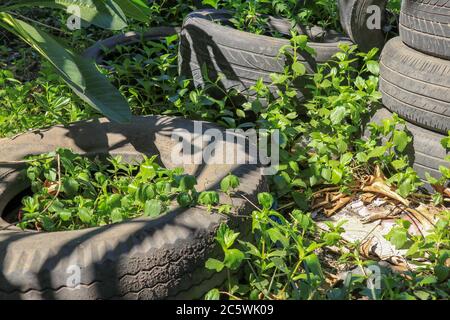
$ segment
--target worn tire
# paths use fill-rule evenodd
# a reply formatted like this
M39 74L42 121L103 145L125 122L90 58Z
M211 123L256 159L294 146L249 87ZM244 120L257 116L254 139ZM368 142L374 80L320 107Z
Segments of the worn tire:
M235 217L209 213L199 208L178 208L158 218L140 218L112 225L75 231L47 233L21 230L0 219L0 299L159 299L200 298L208 290L224 281L224 274L207 271L204 266L207 257L216 252L215 232L220 223L227 222L237 228L245 235L250 226ZM158 153L161 164L168 168L180 166L171 161L171 154L178 141L172 140L171 136L175 129L193 132L195 125L202 124L204 130L214 128L211 124L168 117L134 117L131 124L119 124L100 119L77 123L65 127L60 126L21 135L13 139L0 139L0 206L1 218L6 214L7 203L28 186L21 173L22 164L13 164L28 155L48 152L59 147L65 147L87 155L123 155L124 159L131 160ZM198 190L217 189L221 178L231 172L241 178L240 192L254 201L257 192L265 189L265 181L256 165L235 165L193 164L184 166L185 172L198 176ZM240 215L245 215L252 211L252 206L241 198L232 198ZM81 272L79 288L70 288L69 276L74 275L77 269ZM221 200L226 202L228 197Z
M202 74L201 68L204 64L208 70L208 77L213 81L217 80L220 74L224 75L219 84L225 92L233 88L246 98L255 96L255 91L249 89L261 78L268 86L272 81L270 77L270 73L282 73L287 59L279 55L280 47L290 44L288 40L249 33L237 30L227 25L231 16L230 12L223 10L198 10L188 15L183 24L181 34L179 56L179 66L180 74L193 80L195 87L204 87L207 81ZM324 37L332 42L310 42L309 46L316 50L316 57L303 53L301 59L310 73L316 70L317 63L325 62L331 59L334 54L339 51L338 44L343 43L351 43L348 39L336 34L332 34ZM285 20L271 17L267 26L282 33L289 31L290 24ZM321 33L316 30L302 30L305 34L316 36ZM272 92L276 92L276 87L269 86ZM221 90L216 90L217 95L221 95ZM221 24L216 23L217 19ZM301 92L303 88L299 88Z
M408 47L398 37L389 41L382 53L380 65L380 90L383 95L383 104L391 111L396 113L407 120L425 128L446 134L450 129L450 61L429 56Z
M441 140L446 136L423 128L407 122L407 128L413 138L412 148L407 149L408 154L410 161L410 163L422 179L426 182L425 172L428 172L432 176L439 179L441 175L438 168L441 166L449 167L449 163L443 159L450 154L449 152L445 150L441 144ZM374 113L369 122L374 122L380 124L383 119L392 118L392 113L385 108L381 108ZM429 184L426 188L430 189Z
M152 40L159 40L172 35L180 33L181 28L173 27L154 27L144 33L132 32L128 32L123 34L119 34L99 41L90 47L86 49L83 53L84 58L96 61L97 64L101 64L103 61L104 48L111 49L117 46L122 45L131 45L139 42L143 40L149 41Z
M375 47L381 49L384 45L388 36L383 29L387 20L387 14L386 7L388 0L338 0L340 19L341 25L343 29L353 42L357 44L360 50L367 52L368 51ZM369 29L367 23L368 19L373 15L373 12L368 11L369 7L374 5L380 7L381 19L381 29Z
M401 39L410 47L428 54L434 56L446 59L450 59L450 0L403 0L399 26Z

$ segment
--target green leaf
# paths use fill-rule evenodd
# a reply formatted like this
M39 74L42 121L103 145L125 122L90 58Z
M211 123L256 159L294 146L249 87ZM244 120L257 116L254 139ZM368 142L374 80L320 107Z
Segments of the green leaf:
M110 216L112 223L116 223L124 221L123 220L123 210L120 208L116 208L112 210Z
M150 199L152 200L147 200L145 203L144 210L144 214L149 217L155 217L160 215L163 209L162 207L162 203L160 200L154 199Z
M245 257L244 253L237 249L230 249L225 252L225 254L224 265L231 270L237 270L241 264Z
M284 248L288 248L289 244L289 239L285 236L276 228L272 228L268 230L267 229L267 234L268 234L270 238L273 243L277 243L278 241L282 244Z
M259 193L257 197L258 199L259 204L265 209L269 209L272 207L273 203L273 197L270 193L264 192L263 193Z
M72 213L70 211L66 210L62 211L59 211L58 214L61 220L64 221L69 221L71 219L72 215Z
M125 99L119 92L97 68L93 62L85 60L60 43L54 38L43 31L23 21L14 18L10 15L5 13L0 13L0 25L21 38L37 51L50 62L63 79L74 91L83 100L112 120L120 122L128 122L131 118L131 112Z
M179 188L180 186L180 190L185 192L191 190L193 190L195 186L197 183L197 181L195 177L190 175L186 175L181 178Z
M431 285L437 283L437 278L434 276L426 276L418 282L418 286L422 286Z
M74 179L70 177L67 177L62 179L62 190L69 198L73 198L77 193L79 188L79 183Z
M187 193L180 193L177 197L177 201L180 206L184 207L188 207L192 205L193 201L193 199L191 195Z
M314 274L314 275L318 276L322 279L324 279L324 276L321 267L320 262L316 254L312 254L308 256L307 256L304 261L305 265L306 265L309 272Z
M367 61L367 69L374 75L378 75L380 71L379 67L379 63L377 61L371 60L369 61Z
M201 193L200 194L198 200L198 201L200 204L209 206L218 204L219 202L219 196L217 192L213 191L205 191Z
M443 265L436 265L434 268L434 272L439 282L442 282L446 280L450 275L450 268Z
M239 178L235 176L230 174L221 181L220 185L223 192L228 193L230 190L235 189L239 186L240 182L239 183Z
M67 10L71 6L75 6L79 8L80 18L85 21L105 29L116 30L121 30L127 26L126 17L120 6L114 0L55 0L51 1L23 0L13 0L4 7L0 7L0 11L10 10L25 7L37 6L42 7L58 8Z
M220 1L221 0L202 0L202 4L205 5L209 5L215 9L218 9L218 5Z
M44 230L50 232L54 230L55 226L55 225L51 219L48 217L45 216L41 217L40 221Z
M396 147L397 147L398 151L403 152L406 148L409 143L411 138L408 136L406 132L402 131L396 130L393 135L393 142Z
M302 76L306 73L306 69L303 63L299 62L300 61L295 61L292 65L292 69L294 72L295 76Z
M210 290L205 296L205 300L220 300L220 292L217 288Z
M335 124L340 124L347 114L347 111L345 107L341 106L340 106L336 108L335 108L330 115L330 118L332 122L332 124L337 125Z
M140 0L114 0L120 7L126 16L132 18L141 22L147 23L151 19L152 11L144 1Z
M393 228L387 235L388 240L398 249L402 249L405 244L406 244L408 239L406 230L401 228Z
M387 149L386 146L379 146L372 149L367 156L368 159L377 158L378 158L384 155L385 154Z
M206 268L210 270L214 270L217 272L221 272L224 267L225 266L223 262L213 258L210 258L206 261L205 266Z
M78 210L78 216L83 223L89 224L92 220L92 211L87 209L88 208L80 207Z

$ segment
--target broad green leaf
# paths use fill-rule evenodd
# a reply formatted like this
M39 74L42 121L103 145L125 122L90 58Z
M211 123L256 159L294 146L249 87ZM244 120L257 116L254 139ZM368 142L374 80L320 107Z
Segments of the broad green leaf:
M78 210L78 216L82 222L87 224L91 222L92 220L92 214L91 210L90 210L86 208L80 207Z
M33 6L56 8L66 9L66 10L72 6L79 8L80 18L84 21L91 23L102 28L113 30L121 30L127 26L126 17L120 6L114 0L56 0L50 1L46 0L42 1L30 0L13 0L3 7L0 7L0 11L3 11ZM75 14L77 12L71 12L71 14Z
M288 248L289 244L289 238L288 238L281 233L280 230L279 230L275 228L270 228L272 229L267 230L267 234L268 234L272 242L275 243L280 242L283 246L284 248Z
M111 211L110 219L111 218L112 223L117 223L123 221L122 209L120 208L116 208Z
M162 211L162 204L160 200L152 199L145 202L144 213L147 216L151 217L155 217L160 215Z
M126 16L137 20L143 22L148 22L151 16L152 12L151 10L144 1L140 0L114 0L114 2L118 4Z
M335 108L331 114L330 113L330 118L332 122L332 124L337 125L335 124L340 124L347 114L347 111L345 107L341 106Z
M181 178L179 187L181 191L188 191L194 189L194 188L197 183L197 181L195 177L190 175L186 175Z
M214 191L203 191L199 196L198 201L200 204L209 206L211 205L215 205L219 203L219 195Z
M393 135L393 141L395 145L400 152L402 152L404 151L411 140L411 139L406 132L402 131L396 130Z
M222 191L226 193L229 191L238 187L240 183L239 180L239 178L235 176L230 174L221 181L220 186Z
M62 186L63 192L70 198L74 197L78 191L79 187L79 183L74 179L70 177L68 177L63 179Z
M265 209L270 209L272 206L274 201L273 197L270 193L264 192L263 193L259 193L257 197L258 199L259 204Z
M86 102L112 120L119 122L128 122L131 118L131 113L128 105L125 99L119 92L97 68L93 62L84 59L61 44L54 38L43 31L23 21L14 18L10 15L5 13L0 13L0 26L4 27L21 38L48 60L52 64L63 79L74 91L78 95Z
M369 71L370 72L374 75L378 75L379 73L379 64L378 62L374 60L369 60L371 61L367 61L367 67Z
M316 254L312 254L308 256L307 256L304 261L306 266L307 266L309 272L314 274L314 275L318 276L322 279L324 279L324 276L321 267L320 262Z
M407 235L407 231L401 228L395 228L390 231L388 235L386 236L391 243L397 248L395 249L402 249L405 244L406 244L408 239Z
M230 249L225 252L224 265L228 268L232 270L234 270L238 269L241 264L242 261L245 257L244 253L237 249Z
M224 267L224 263L218 260L213 258L210 258L206 261L205 266L206 268L210 270L214 270L217 272L221 272Z
M217 288L210 290L205 296L205 300L219 300L220 298L220 292Z
M301 76L305 74L306 73L306 69L303 63L299 62L300 61L295 61L292 65L292 69L294 72L296 76Z

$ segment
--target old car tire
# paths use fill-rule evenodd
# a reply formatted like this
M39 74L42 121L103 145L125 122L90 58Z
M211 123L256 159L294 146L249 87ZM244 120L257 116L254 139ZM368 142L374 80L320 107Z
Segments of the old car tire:
M408 47L397 37L387 43L382 53L380 65L380 90L383 95L383 104L391 111L396 113L407 120L425 128L446 134L450 129L450 61L429 56Z
M179 57L179 66L180 74L193 80L196 87L204 87L207 81L202 73L202 66L207 66L209 79L213 81L217 80L220 74L224 75L220 81L221 91L227 91L233 88L246 97L251 97L256 94L250 89L259 79L263 79L264 83L268 85L272 82L270 73L282 73L286 61L284 57L279 55L280 48L285 45L289 45L289 40L254 34L237 30L229 26L230 12L223 10L198 10L188 15L184 22L181 33ZM315 49L317 55L314 57L304 53L301 58L308 72L313 72L316 68L317 63L325 62L331 59L333 55L339 51L339 44L343 43L352 44L347 38L332 33L330 42L309 42L309 46ZM288 31L287 21L280 19L270 18L268 25L279 32ZM270 87L272 92L276 91L276 87Z
M112 225L81 230L49 233L21 230L0 218L0 299L159 299L200 298L208 290L224 281L224 274L207 271L204 266L207 257L216 251L215 232L220 223L227 222L240 230L244 234L249 230L248 225L232 215L225 216L206 212L203 208L175 209L158 218L140 218ZM131 160L158 153L161 164L168 168L181 166L172 162L171 155L177 142L171 138L174 131L194 132L194 126L202 125L203 133L207 136L206 129L218 128L207 123L176 118L150 116L133 118L131 124L117 124L105 119L98 119L26 133L15 138L0 140L0 207L1 217L5 217L7 207L11 200L28 186L21 172L24 164L16 163L28 155L45 153L62 146L87 155L120 155ZM265 189L265 181L256 165L197 164L184 166L186 173L196 175L199 183L198 190L216 190L221 179L230 172L241 178L240 193L255 201L256 192ZM253 210L248 201L233 197L232 201L240 215L248 214ZM71 276L80 276L77 287L72 288Z
M376 47L381 49L386 41L387 35L384 29L383 29L386 23L387 17L386 7L388 0L338 0L340 19L342 28L354 43L358 45L359 49L366 52ZM380 11L380 28L369 28L368 21L376 13L370 10L371 6L376 6Z
M446 59L450 59L450 0L437 1L425 0L403 0L399 26L401 39L410 47L428 54L434 56Z
M143 40L147 41L154 40L159 40L172 35L179 33L181 28L173 27L154 27L144 33L132 32L128 32L123 34L119 34L99 41L84 51L83 56L84 58L96 61L96 63L101 64L103 61L103 54L105 48L110 49L120 45L131 45L139 42Z
M425 183L426 178L425 173L427 172L432 176L438 179L442 176L439 170L440 165L447 167L450 165L444 159L450 152L445 150L440 141L446 136L415 125L411 123L407 123L407 128L409 132L413 137L412 148L408 148L407 150L410 161L410 163ZM382 120L392 118L393 114L385 108L379 108L373 115L369 121L381 124ZM427 189L431 189L429 185L427 185ZM366 130L366 136L368 133Z

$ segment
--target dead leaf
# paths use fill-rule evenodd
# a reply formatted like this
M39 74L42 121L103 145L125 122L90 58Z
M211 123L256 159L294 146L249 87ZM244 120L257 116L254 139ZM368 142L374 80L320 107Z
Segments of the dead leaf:
M353 196L346 196L338 199L334 205L333 208L324 210L326 216L329 217L331 216L346 205L353 199Z

